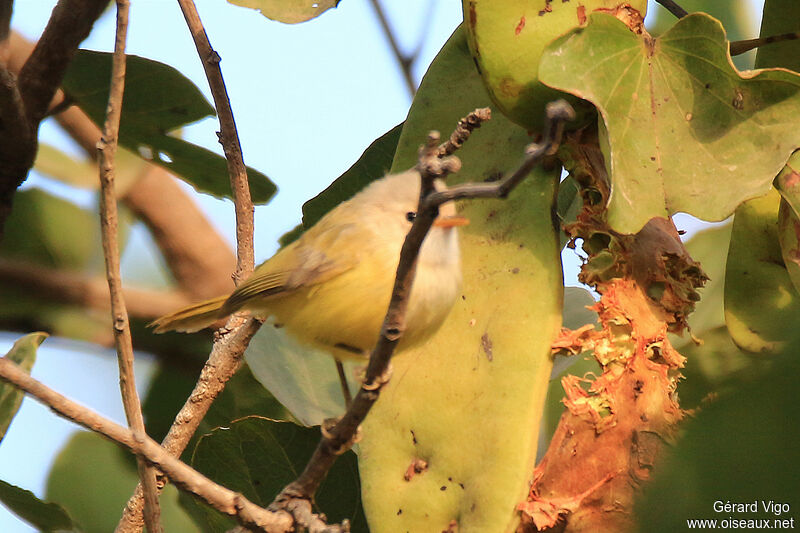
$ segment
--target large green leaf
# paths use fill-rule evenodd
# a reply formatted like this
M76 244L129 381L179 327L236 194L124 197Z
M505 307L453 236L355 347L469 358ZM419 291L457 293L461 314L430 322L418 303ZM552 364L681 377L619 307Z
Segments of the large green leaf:
M800 4L795 0L765 0L762 21L760 36L765 37L797 32L800 25ZM800 44L795 40L789 40L760 47L757 53L756 66L760 68L769 67L781 67L800 72Z
M121 145L148 160L165 168L191 183L197 190L221 197L231 197L227 165L224 157L168 134L175 129L214 114L214 110L194 85L174 68L152 60L130 55L127 59L127 71L119 141ZM108 100L108 88L111 72L111 53L80 50L73 60L63 82L64 89L98 125L102 125ZM256 203L265 203L276 193L276 186L265 176L248 166L248 175L252 199Z
M133 456L124 451L116 445L95 433L81 431L75 434L57 456L48 478L46 492L47 499L63 506L85 533L107 533L115 529L122 510L137 484L138 476ZM165 488L160 498L161 517L164 530L191 533L199 531L177 503L178 491L171 485Z
M787 351L759 371L751 371L749 380L730 391L721 394L717 400L706 405L683 427L681 440L657 463L654 474L636 505L638 531L650 533L685 531L690 528L687 522L694 519L716 519L716 528L755 531L764 528L761 522L741 523L723 525L723 520L768 520L768 530L796 527L796 511L800 506L800 492L798 488L798 452L793 443L800 441L800 426L796 425L797 382L800 377L800 347L795 341ZM722 509L715 512L714 503L755 503L756 508L744 513ZM789 508L771 509L765 508L770 502L788 504Z
M758 32L758 19L752 16L755 8L751 0L727 0L723 2L716 0L680 0L679 5L690 13L697 12L704 12L719 20L725 29L728 40L733 41L753 38ZM647 27L651 34L658 35L668 30L675 22L675 16L658 3L651 10L653 24ZM737 67L741 69L752 68L755 51L750 52L734 57L733 60Z
M784 255L791 260L791 244L786 232L792 231L789 213L784 213L782 233L779 222L782 201L795 206L799 203L791 166L800 156L796 154L775 180L775 185L782 190L783 200L773 189L768 195L744 203L736 211L728 258L725 291L725 317L732 339L743 349L754 352L773 351L789 338L800 323L800 296L795 289ZM773 31L800 31L800 18L790 16L798 13L796 3L784 0L773 0L765 3L762 24L762 36L771 35ZM784 44L775 52L759 51L756 67L797 66L800 42L795 40ZM790 269L795 267L793 261L789 261ZM797 113L793 117L797 125ZM781 236L785 242L780 245Z
M542 57L540 77L546 84L592 101L601 112L607 137L604 147L612 188L607 217L612 227L625 233L637 232L650 218L684 211L711 222L725 219L743 201L765 193L777 173L800 142L800 132L796 118L800 112L800 76L780 69L740 74L730 64L724 32L719 22L704 13L686 16L656 40L633 34L623 23L608 15L592 14L589 25L554 41Z
M62 507L57 504L40 500L31 492L0 480L0 502L19 517L45 533L56 533L79 532L80 528L76 527L69 515Z
M297 420L308 426L321 424L323 420L341 415L345 408L339 380L333 359L329 353L302 344L286 333L285 329L264 324L251 342L246 353L246 360L254 375ZM351 390L356 390L354 363L345 362Z
M550 344L561 323L562 285L558 239L552 218L559 169L549 172L538 169L505 200L466 201L458 208L471 222L461 233L463 282L461 295L443 326L425 345L399 353L393 360L393 377L365 422L359 457L365 509L372 531L439 531L454 527L467 531L504 531L515 526L517 504L525 498L533 472L539 423L551 369ZM491 103L461 30L457 30L440 52L423 79L402 132L392 169L396 172L415 166L419 146L424 143L430 130L438 130L446 138L466 113ZM523 128L515 125L498 112L473 135L458 152L463 169L448 182L485 181L515 169L522 160L525 145L533 140ZM427 461L427 469L406 481L404 475L418 458Z
M29 373L36 359L37 349L48 335L41 332L35 332L27 335L17 340L5 357ZM2 441L10 424L20 407L25 393L10 383L0 381L0 442Z
M781 344L792 336L800 324L800 296L794 288L783 260L778 238L778 215L781 198L773 189L768 195L750 201L738 208L734 220L728 257L725 284L725 317L731 335L738 346L752 352L775 351Z
M231 489L241 493L251 501L266 508L283 487L295 479L304 468L321 438L319 428L306 428L290 422L281 422L253 416L235 422L226 428L216 430L201 438L193 454L192 466L215 481ZM358 469L355 454L350 450L337 459L315 496L315 502L319 510L325 513L331 523L347 518L351 520L351 532L367 531L360 500ZM217 513L206 507L208 513ZM212 518L214 524L218 524L217 519ZM211 531L219 531L214 526Z
M329 9L337 7L339 0L227 0L232 4L259 10L261 14L270 19L289 24L294 24L307 21L320 15Z

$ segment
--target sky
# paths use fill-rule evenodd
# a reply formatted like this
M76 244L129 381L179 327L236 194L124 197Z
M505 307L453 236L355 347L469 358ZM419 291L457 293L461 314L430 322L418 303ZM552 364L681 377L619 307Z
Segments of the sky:
M300 221L300 206L346 170L373 140L405 119L411 99L368 1L342 0L340 6L305 24L286 25L268 20L255 11L227 4L224 0L195 0L213 46L222 57L221 65L234 111L246 163L271 177L280 189L273 202L256 208L256 260L266 260L277 248L277 238ZM121 423L125 423L118 391L116 360L112 351L85 344L51 337L41 347L33 376L68 396ZM31 399L26 399L0 448L0 478L43 497L45 480L54 455L76 428ZM203 70L176 1L167 0L132 0L127 52L168 63L190 78L211 101ZM462 18L459 1L382 0L403 50L415 50L426 19L430 30L414 70L416 81ZM16 1L12 27L32 40L41 34L55 0ZM146 231L136 229L123 256L123 276L135 282L142 263L153 261ZM234 217L231 203L192 193L220 233L234 243ZM96 200L93 192L72 190L32 173L25 187L43 187L85 207L94 208ZM110 52L114 45L114 10L108 11L82 47ZM217 119L207 119L185 129L184 138L220 153L216 139ZM41 138L65 151L82 156L81 150L50 121L42 125ZM12 533L34 531L0 506L0 531ZM137 355L137 385L143 393L152 367L145 353ZM573 254L565 256L565 278L574 280L578 262ZM5 353L18 335L0 333L0 353ZM687 218L682 227L696 227Z

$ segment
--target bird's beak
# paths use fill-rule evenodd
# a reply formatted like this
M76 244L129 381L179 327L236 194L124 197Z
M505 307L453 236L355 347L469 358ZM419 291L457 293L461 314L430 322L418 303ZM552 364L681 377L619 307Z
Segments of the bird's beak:
M443 228L451 228L460 226L464 226L469 224L469 219L463 216L453 215L454 216L437 217L433 224L435 226Z

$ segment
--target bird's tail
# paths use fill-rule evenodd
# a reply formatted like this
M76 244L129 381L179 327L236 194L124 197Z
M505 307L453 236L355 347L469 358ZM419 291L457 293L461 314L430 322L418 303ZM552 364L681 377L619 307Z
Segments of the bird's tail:
M149 324L150 327L154 327L154 333L162 333L170 331L175 331L189 333L198 331L209 326L222 317L219 311L226 300L228 296L222 296L194 304L158 318Z

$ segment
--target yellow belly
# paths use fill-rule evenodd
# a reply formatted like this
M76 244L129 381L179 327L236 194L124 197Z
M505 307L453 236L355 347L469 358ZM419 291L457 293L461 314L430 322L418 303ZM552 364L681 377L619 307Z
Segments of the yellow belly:
M394 281L394 276L365 276L361 267L357 267L321 284L297 290L289 294L264 302L251 310L273 316L290 334L301 342L322 348L340 359L367 357L377 342L390 299L392 287L387 281ZM439 327L446 317L458 293L460 282L460 273L451 270L426 269L422 274L418 275L412 288L406 319L406 329L397 350L416 344L424 340ZM384 280L384 283L364 282L370 279Z

